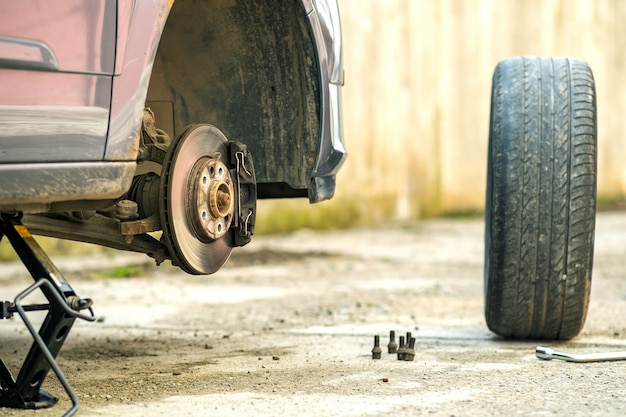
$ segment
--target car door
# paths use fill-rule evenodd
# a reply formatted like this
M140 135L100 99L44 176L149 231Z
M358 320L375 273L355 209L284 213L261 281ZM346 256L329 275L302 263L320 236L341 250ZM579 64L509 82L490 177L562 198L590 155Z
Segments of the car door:
M21 163L94 161L103 159L109 119L112 78L114 70L116 26L116 0L0 0L0 164Z

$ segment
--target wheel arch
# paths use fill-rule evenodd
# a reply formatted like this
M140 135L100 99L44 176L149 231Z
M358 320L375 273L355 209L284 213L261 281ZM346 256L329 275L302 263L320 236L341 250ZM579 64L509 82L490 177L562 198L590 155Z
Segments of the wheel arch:
M259 198L284 197L306 197L319 149L320 125L320 93L321 79L315 41L303 4L298 0L193 1L183 0L174 3L161 38L152 73L146 103L155 113L158 126L174 137L179 135L187 125L200 122L214 124L230 139L245 143L253 155L257 177Z

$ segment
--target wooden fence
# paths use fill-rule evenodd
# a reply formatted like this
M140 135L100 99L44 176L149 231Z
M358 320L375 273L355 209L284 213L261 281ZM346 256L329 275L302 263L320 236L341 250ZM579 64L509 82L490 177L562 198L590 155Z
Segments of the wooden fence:
M337 199L359 201L384 208L387 218L404 219L453 211L482 210L484 202L491 78L494 67L502 59L517 55L544 55L573 56L586 60L592 67L596 79L599 115L599 196L626 195L626 139L624 123L626 116L626 1L611 0L339 0L343 27L346 82L343 92L344 130L349 157L338 179Z

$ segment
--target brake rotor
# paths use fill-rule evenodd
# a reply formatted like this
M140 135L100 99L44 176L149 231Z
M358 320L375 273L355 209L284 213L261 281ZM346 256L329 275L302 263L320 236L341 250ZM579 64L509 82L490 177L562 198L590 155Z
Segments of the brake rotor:
M228 165L228 140L220 130L211 125L191 125L177 138L172 142L164 159L161 178L160 213L163 232L163 239L172 257L172 263L189 273L197 275L215 273L228 259L232 250L224 238L230 227L234 214L234 191L233 182Z

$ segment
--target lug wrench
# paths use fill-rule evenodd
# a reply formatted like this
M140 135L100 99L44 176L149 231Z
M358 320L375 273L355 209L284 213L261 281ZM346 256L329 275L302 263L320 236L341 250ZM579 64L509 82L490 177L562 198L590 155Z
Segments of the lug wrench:
M613 361L626 360L626 351L579 354L573 354L556 351L553 348L538 346L536 349L536 357L543 360L560 359L568 362L583 363L606 361Z

